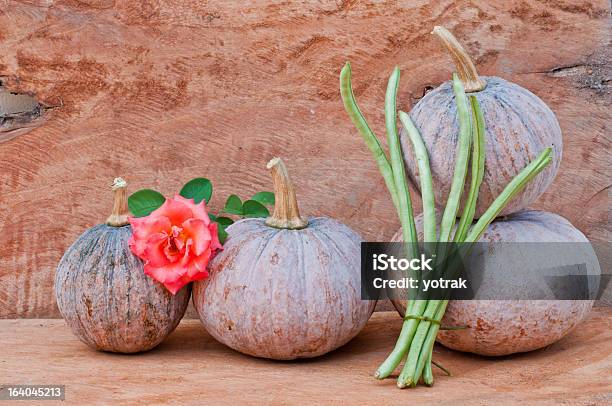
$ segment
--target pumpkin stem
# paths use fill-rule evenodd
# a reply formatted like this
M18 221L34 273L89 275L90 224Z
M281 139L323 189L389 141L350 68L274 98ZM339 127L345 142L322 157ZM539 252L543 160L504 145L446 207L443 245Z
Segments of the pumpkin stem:
M284 162L279 158L274 158L267 163L267 168L271 170L271 175L274 187L275 201L274 214L266 219L266 224L274 228L291 229L301 229L307 227L308 221L300 216L295 191Z
M448 30L441 26L435 26L432 32L435 35L440 39L449 52L454 61L460 79L464 86L465 92L476 92L484 90L487 82L479 77L474 64L469 55L459 41Z
M113 207L111 215L107 218L106 223L107 225L117 227L124 226L129 224L128 217L129 211L128 207L127 188L127 182L119 177L114 179L112 187L114 194L114 198Z

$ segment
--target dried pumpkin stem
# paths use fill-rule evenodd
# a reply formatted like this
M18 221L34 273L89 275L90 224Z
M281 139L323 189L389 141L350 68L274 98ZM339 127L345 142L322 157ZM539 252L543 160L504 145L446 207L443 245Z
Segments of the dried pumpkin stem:
M271 170L271 175L274 187L275 203L273 215L266 219L266 224L271 227L285 229L301 229L307 227L308 221L300 216L295 191L284 162L279 158L274 158L267 163L267 168Z
M454 61L459 76L464 86L466 92L476 92L484 90L487 82L479 77L474 64L469 55L457 39L446 28L439 26L435 26L432 33L438 37L449 52Z
M111 214L106 220L106 224L110 226L119 227L129 224L128 217L129 211L128 206L127 185L126 181L119 177L114 179L112 187L114 194L113 208Z

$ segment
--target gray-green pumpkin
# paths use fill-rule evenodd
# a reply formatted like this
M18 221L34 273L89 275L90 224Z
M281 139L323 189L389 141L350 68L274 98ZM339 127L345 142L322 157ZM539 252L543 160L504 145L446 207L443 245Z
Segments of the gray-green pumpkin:
M76 336L89 346L98 350L123 353L132 353L150 350L163 341L177 326L184 314L190 297L190 284L173 296L163 285L145 275L142 261L131 253L128 244L132 231L127 218L128 213L126 183L120 179L116 179L114 187L115 198L113 212L105 224L96 225L83 233L67 250L58 265L55 281L56 300L61 314Z
M593 305L593 300L450 300L441 325L452 326L467 326L463 329L438 332L437 341L452 349L490 356L496 356L535 350L551 344L561 339L587 317ZM523 271L513 267L520 267L530 258L517 258L510 263L501 263L507 260L507 249L494 249L493 243L539 244L543 248L546 243L563 244L574 244L567 257L562 255L551 259L540 272L546 272L551 263L559 267L575 264L576 253L581 253L589 274L596 279L601 273L597 257L588 244L588 239L566 219L556 214L543 211L525 210L493 221L478 242L490 244L491 250L482 258L473 260L485 269L478 292L486 297L488 293L499 292L502 287L505 292L520 291L522 295L537 297L542 287L535 284L524 286L513 275L515 270L519 276ZM419 240L423 239L423 218L421 214L415 218ZM393 303L402 317L406 308L406 301L393 300ZM589 280L590 293L593 297L599 287ZM400 229L391 241L402 241L402 233ZM482 253L474 253L475 258Z
M435 27L434 33L439 36L454 58L458 74L468 94L476 97L482 110L486 127L486 147L485 174L479 192L475 216L479 218L514 177L546 147L553 147L552 163L537 176L518 194L514 197L499 215L506 215L524 209L536 200L551 184L559 168L562 154L562 134L556 117L547 105L534 94L518 85L497 77L479 77L469 56L451 33L441 27ZM448 81L425 95L410 112L410 116L420 132L428 152L435 191L435 201L438 208L443 210L450 190L458 142L459 126L452 86L452 82ZM406 167L410 179L417 188L420 184L417 165L411 146L403 127L400 132Z
M280 159L275 158L267 165L272 171L275 193L275 211L268 219L246 219L236 222L227 229L229 236L222 251L211 261L209 278L195 283L193 290L194 305L206 330L217 340L236 350L253 356L284 360L319 356L344 345L361 331L370 317L376 302L361 299L360 280L360 236L348 227L333 219L322 217L305 219L300 216L294 191L285 167Z

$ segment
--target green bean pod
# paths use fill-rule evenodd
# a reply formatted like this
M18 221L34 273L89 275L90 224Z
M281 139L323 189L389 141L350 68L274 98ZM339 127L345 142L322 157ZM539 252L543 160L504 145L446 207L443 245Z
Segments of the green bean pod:
M394 204L399 213L400 208L398 196L391 166L382 148L378 139L371 129L365 118L359 108L354 97L351 80L351 67L348 61L343 68L340 75L340 91L344 106L351 120L358 130L372 154L383 177L388 190L391 195Z
M476 223L470 230L464 242L472 243L477 241L488 226L504 208L511 199L518 193L536 176L552 162L552 148L548 147L533 161L520 171L504 189L500 195L495 199L491 205L479 219Z
M466 97L463 86L457 75L453 73L453 86L459 119L459 136L457 153L454 170L453 177L449 194L443 214L440 227L440 233L439 242L450 242L450 235L455 224L458 211L467 173L469 160L471 139L471 127Z
M389 79L385 99L385 120L391 165L400 208L399 212L400 222L402 226L404 243L406 247L406 255L410 258L414 258L418 256L418 239L415 224L411 199L405 172L403 157L397 127L396 97L400 76L400 71L398 67L395 67Z
M479 190L484 177L486 149L485 126L483 113L475 96L470 96L470 100L472 112L472 144L473 146L471 164L471 180L470 187L461 218L453 239L454 242L459 242L464 240L469 228L473 222Z
M401 122L411 142L417 162L419 173L423 210L423 220L424 242L435 243L437 238L436 223L436 216L432 175L427 150L420 134L410 117L407 113L400 111L399 116Z

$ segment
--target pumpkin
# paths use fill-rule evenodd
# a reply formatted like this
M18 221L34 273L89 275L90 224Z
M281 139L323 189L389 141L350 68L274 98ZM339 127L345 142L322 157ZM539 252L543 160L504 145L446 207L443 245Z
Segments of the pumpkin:
M437 341L452 349L490 356L506 355L519 352L526 352L544 347L557 341L566 335L587 316L593 304L593 300L460 300L449 302L441 325L468 327L460 330L443 330L438 333ZM567 242L588 243L588 239L566 219L558 215L542 211L527 210L494 220L480 239L479 242L516 242L520 243L539 242ZM509 280L507 267L488 266L478 293L485 293L486 286L497 288ZM585 257L589 259L589 274L600 273L599 265L593 251L589 250ZM393 301L400 315L405 311L405 301ZM496 261L496 251L489 250L487 262L493 265ZM422 237L422 215L414 220ZM393 241L401 241L401 230L393 237ZM535 292L539 286L526 286ZM589 286L591 293L598 287Z
M240 352L254 356L282 360L319 356L335 349L350 341L365 325L374 309L375 301L360 300L360 236L348 227L330 218L320 217L307 219L300 216L294 189L283 161L275 157L268 164L274 185L275 205L273 214L266 219L252 218L240 220L228 227L228 236L223 249L210 264L209 278L194 283L193 302L205 329L218 341Z
M468 95L476 96L484 116L486 127L486 144L485 175L479 192L476 209L476 217L480 217L509 182L546 147L553 146L553 159L552 164L530 182L506 207L499 215L505 215L524 209L538 198L552 182L559 168L562 152L562 134L556 117L547 105L534 94L518 85L498 77L480 77L466 51L450 32L441 27L435 27L433 33L440 37L454 59L458 73ZM450 188L458 142L459 126L451 81L447 81L424 96L410 112L410 116L420 132L428 152L435 191L435 200L437 208L444 209ZM407 172L414 186L420 185L417 163L412 150L412 146L403 128L400 134Z
M111 352L130 353L150 350L163 341L176 327L186 311L190 295L190 287L185 287L173 296L163 285L145 275L143 262L129 251L128 241L132 233L128 220L127 184L118 177L114 184L114 204L112 213L104 224L97 225L87 230L67 249L58 266L55 279L55 291L57 303L61 314L77 337L94 349Z

